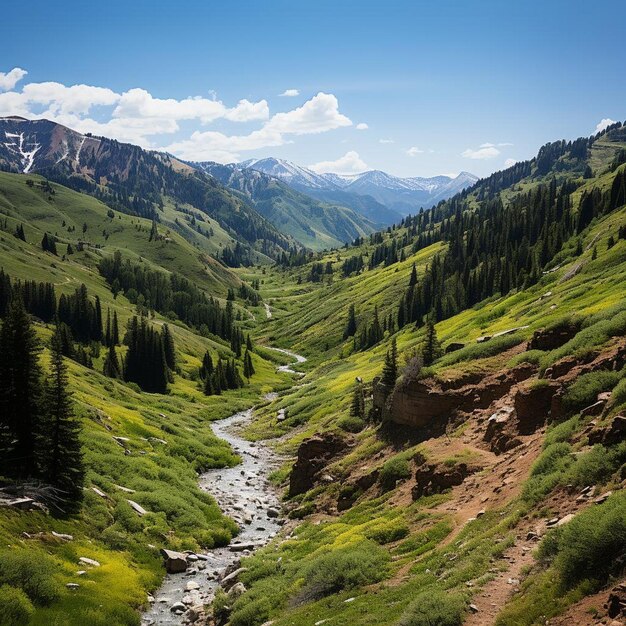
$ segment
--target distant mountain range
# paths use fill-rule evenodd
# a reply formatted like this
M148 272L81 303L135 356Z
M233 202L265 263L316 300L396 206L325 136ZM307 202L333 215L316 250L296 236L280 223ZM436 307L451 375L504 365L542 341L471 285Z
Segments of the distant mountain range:
M256 170L282 180L293 188L325 201L340 202L356 210L363 197L367 197L377 205L372 206L367 217L379 223L391 223L397 220L397 216L417 212L421 207L428 208L474 184L479 178L465 171L453 178L448 176L438 176L430 178L417 177L403 178L394 176L378 170L374 170L352 175L341 175L329 173L321 174L309 169L284 160L273 158L247 160L239 164L239 168ZM381 209L380 205L384 206L387 210Z
M230 248L239 242L258 255L274 258L299 244L315 250L338 247L401 220L402 216L432 205L474 183L477 177L464 173L453 179L443 176L432 178L398 178L377 170L349 176L321 174L289 162L273 158L246 161L240 164L194 163L183 162L174 156L106 138L83 134L48 120L29 120L19 117L0 118L0 169L20 173L39 173L54 181L97 197L114 209L146 217L153 216L179 231L204 250L221 257L226 243ZM210 242L187 227L192 209L200 211L214 220L221 234Z
M341 246L345 243L369 234L400 218L396 213L391 221L377 221L371 218L364 212L335 203L322 201L291 187L280 179L257 170L242 168L234 164L224 165L213 162L191 163L188 164L209 174L236 194L252 202L259 213L281 230L306 246L316 250Z

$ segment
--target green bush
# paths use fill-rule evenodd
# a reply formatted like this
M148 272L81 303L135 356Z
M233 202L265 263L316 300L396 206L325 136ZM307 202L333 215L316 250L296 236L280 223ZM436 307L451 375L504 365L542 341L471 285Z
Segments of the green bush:
M353 433L357 433L363 430L365 426L365 421L359 417L347 416L343 416L338 422L338 426L343 430L347 432Z
M437 365L448 366L464 361L474 360L494 356L503 352L521 343L525 339L519 334L511 334L493 338L487 342L470 344L461 349L443 356L437 361Z
M377 527L372 528L365 533L368 539L370 539L381 545L384 545L405 538L409 533L409 529L407 525L401 522L393 521Z
M610 576L623 573L626 556L626 494L621 492L610 497L604 504L588 508L575 517L571 522L549 533L540 546L539 555L543 561L553 561L565 587L570 588L583 581L590 580L600 585L607 581Z
M458 626L462 625L465 602L462 596L437 589L424 590L416 596L403 615L399 622L399 626Z
M572 449L569 444L560 442L547 446L532 467L531 474L524 487L523 492L523 498L530 503L535 503L539 501L549 493L560 481L573 461Z
M34 607L24 592L20 589L3 584L0 588L0 609L1 623L5 626L22 626L28 623L34 611Z
M270 609L270 602L265 598L261 598L253 602L248 603L238 610L234 612L229 622L230 626L259 626L268 620Z
M563 397L563 401L566 407L571 410L579 410L594 403L599 393L611 389L616 385L620 378L620 373L612 371L595 371L580 376L576 380L567 390Z
M380 470L379 479L379 483L384 492L395 488L397 481L405 480L411 476L411 469L408 460L400 456L396 456L385 463Z
M626 404L626 376L621 380L620 380L613 390L611 399L612 405L618 407Z
M60 594L60 585L55 578L57 570L55 563L50 557L41 552L33 553L22 551L0 553L0 585L9 585L21 589L34 604L48 605L57 600Z
M387 573L388 565L390 558L386 550L370 541L363 542L330 551L314 559L304 568L303 575L305 583L302 593L303 599L313 599L327 596L348 589L377 582L384 578Z

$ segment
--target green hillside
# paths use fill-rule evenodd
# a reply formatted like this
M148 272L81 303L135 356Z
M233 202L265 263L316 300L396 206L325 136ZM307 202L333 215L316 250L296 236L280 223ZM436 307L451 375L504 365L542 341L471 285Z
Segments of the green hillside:
M287 625L331 622L335 624L513 624L578 623L545 621L557 615L580 615L579 604L600 608L613 585L624 577L626 503L623 496L625 452L623 439L597 439L626 408L623 338L626 331L626 197L617 195L618 206L601 210L551 257L539 276L505 294L497 294L436 322L434 329L443 349L456 343L457 350L439 356L429 368L412 360L426 350L426 323L385 330L382 340L369 349L358 349L358 328L371 325L376 306L381 325L396 317L415 263L419 287L436 257L454 246L454 238L437 241L413 253L411 246L397 252L400 259L368 270L367 263L379 243L367 242L314 261L334 268L321 282L310 282L311 265L288 267L266 276L262 294L272 307L272 318L266 321L265 337L310 357L302 384L266 407L248 433L253 438L280 437L276 444L283 454L302 455L311 436L328 442L328 456L307 488L289 496L290 479L305 480L304 466L287 462L274 478L285 490L286 506L297 525L289 539L246 560L241 579L250 590L234 604L230 623ZM505 172L438 208L444 221L460 200L473 210L499 196L505 206L520 194L557 180L574 182L570 205L572 220L585 221L581 199L597 190L608 195L622 186L624 133L619 127L596 139L580 160L560 148L550 154L546 171L540 158L519 166L514 183L498 183L517 172ZM541 400L530 414L539 424L517 436L510 448L498 449L485 430L491 415L508 415L508 406L522 410L521 399L554 392L557 384L565 393L560 411ZM403 400L418 407L420 384L442 403L457 389L469 392L473 408L459 409L445 416L423 414L427 426L409 426L421 413L401 413ZM381 391L373 380L382 374L393 340L397 341L399 379L381 418L375 411ZM528 347L535 333L566 332L558 347L539 349ZM482 404L481 393L511 376L518 367L529 379L504 388ZM345 259L362 254L366 269L345 279L340 272ZM453 483L417 492L424 469ZM548 369L569 359L575 368L561 381ZM356 306L356 337L343 338L351 305ZM405 241L405 224L383 237L386 243ZM360 388L364 399L364 416L354 416L354 397ZM597 410L587 409L602 391L610 394ZM343 439L345 448L333 452L333 437ZM554 531L552 518L570 523ZM286 420L276 419L278 409L286 410Z
M163 574L159 548L194 549L227 543L237 530L232 521L222 516L214 500L197 487L198 470L232 465L238 459L231 449L212 434L210 422L255 404L259 396L286 382L266 353L252 355L256 373L245 388L207 398L198 381L198 368L207 349L214 358L232 355L230 344L216 336L202 336L198 330L155 312L150 323L159 330L168 322L176 348L178 369L166 395L151 394L102 374L106 347L86 346L94 364L91 369L68 359L71 391L81 424L86 473L83 504L77 516L58 516L0 508L2 582L15 582L20 576L33 577L40 589L31 595L35 608L31 623L96 624L134 624L139 622L137 609L146 602L146 593L157 586ZM57 297L71 294L84 283L91 301L98 296L104 313L117 313L121 334L138 308L121 293L115 298L98 269L99 260L120 250L125 259L167 273L181 273L224 304L227 290L240 287L241 279L164 224L157 227L164 239L149 241L152 221L115 212L96 200L53 183L48 186L42 177L1 173L0 178L0 267L12 280L53 282ZM80 598L66 584L76 582L80 556L96 560L101 565L82 581ZM49 342L55 325L36 322L35 328L44 348L39 361L48 368ZM249 329L252 316L243 300L236 300L233 309L242 315L241 329ZM41 241L45 232L56 236L57 256L42 250ZM140 503L149 513L139 517L127 500ZM24 226L25 242L13 235L20 224ZM52 536L52 531L74 537L70 541ZM75 253L65 255L68 243Z

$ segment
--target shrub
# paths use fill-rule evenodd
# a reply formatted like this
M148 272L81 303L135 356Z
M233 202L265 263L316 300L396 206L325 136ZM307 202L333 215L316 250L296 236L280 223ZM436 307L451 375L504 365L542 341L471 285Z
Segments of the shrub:
M418 594L400 619L399 626L458 626L462 625L465 601L459 594L447 593L438 589L429 589Z
M572 449L569 444L563 442L559 442L547 446L534 464L529 478L524 486L523 493L523 497L527 502L535 503L539 501L553 489L560 481L573 461Z
M2 624L5 626L21 626L29 622L34 611L34 607L24 592L20 589L3 584L0 588L0 614L2 617Z
M464 361L473 360L494 356L503 352L521 343L524 339L519 333L497 337L483 343L477 343L468 345L461 349L445 355L438 360L437 364L444 367Z
M362 542L326 552L313 560L306 566L303 572L305 583L302 593L304 599L312 599L326 596L344 590L380 581L386 574L390 558L386 550L371 541Z
M44 553L28 553L23 551L0 554L0 585L7 584L22 590L34 604L49 605L59 597L60 589L59 584L55 579L56 569L54 561Z
M388 491L394 488L399 480L405 480L411 476L411 471L410 466L407 460L399 455L386 462L380 470L379 479L379 483L384 491Z
M230 622L230 626L259 626L268 620L270 609L270 602L265 598L261 598L244 606L235 612L234 611Z
M604 504L586 509L566 525L551 532L541 544L539 554L543 560L554 560L554 564L565 587L570 588L585 580L591 580L601 585L612 575L619 575L623 570L626 557L626 493L617 493L610 497Z
M612 405L617 407L626 404L626 378L623 378L615 387L612 392L612 397L611 399Z
M338 422L338 426L343 430L347 432L353 433L357 433L361 431L365 426L365 421L359 417L349 416L343 416Z
M567 390L563 398L564 405L571 410L579 410L595 402L599 393L613 388L619 380L620 376L619 372L609 371L595 371L580 376L576 380Z
M368 530L366 533L367 538L372 540L381 545L387 544L405 538L409 533L409 529L407 525L401 522L393 521Z

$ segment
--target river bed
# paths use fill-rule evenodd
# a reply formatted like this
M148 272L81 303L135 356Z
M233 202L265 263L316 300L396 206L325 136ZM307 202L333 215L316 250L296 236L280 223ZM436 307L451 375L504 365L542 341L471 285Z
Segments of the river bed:
M249 442L240 435L242 427L252 420L253 408L213 423L212 428L216 436L228 442L241 458L241 463L234 467L210 470L202 474L199 479L199 486L214 497L223 513L236 521L240 528L238 536L226 547L212 549L198 555L199 559L191 564L186 573L166 575L150 606L142 616L142 625L179 625L184 623L184 613L172 611L172 607L191 606L210 603L224 571L235 567L241 557L249 555L257 548L265 545L277 534L284 522L280 514L280 504L278 492L269 484L268 475L280 465L280 460L272 450L261 442ZM281 349L274 349L294 358L297 363L303 363L306 359L300 355ZM289 366L280 366L279 371L300 374Z

